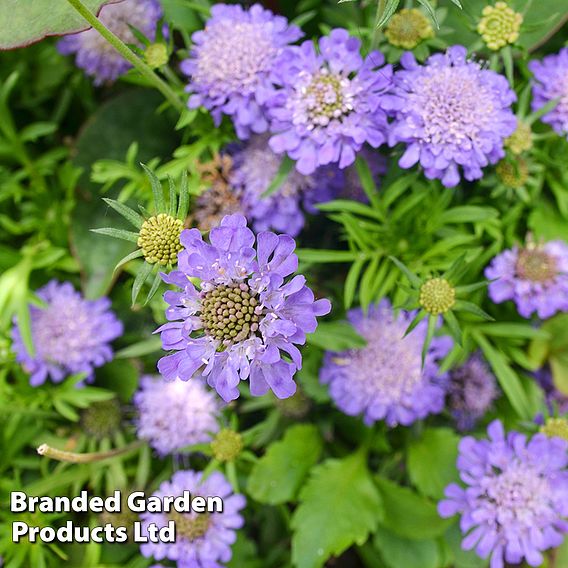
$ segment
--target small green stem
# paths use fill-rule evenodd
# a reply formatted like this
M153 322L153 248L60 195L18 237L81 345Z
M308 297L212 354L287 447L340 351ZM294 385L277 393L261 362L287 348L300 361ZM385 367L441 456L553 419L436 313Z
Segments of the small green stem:
M374 23L374 27L371 42L371 51L375 50L378 47L379 39L381 33L380 29L378 25L382 18L385 10L385 0L378 0L377 9Z
M123 447L104 452L82 453L75 453L56 449L44 444L40 445L37 449L38 454L46 457L60 461L74 463L89 463L96 462L121 455L125 454L142 446L145 442L141 441L137 441Z
M144 77L158 89L170 103L175 108L181 112L185 107L184 103L176 93L172 90L168 84L155 74L153 70L139 57L117 36L110 30L83 4L81 0L67 0L72 7L117 50L122 57L132 64L141 74Z

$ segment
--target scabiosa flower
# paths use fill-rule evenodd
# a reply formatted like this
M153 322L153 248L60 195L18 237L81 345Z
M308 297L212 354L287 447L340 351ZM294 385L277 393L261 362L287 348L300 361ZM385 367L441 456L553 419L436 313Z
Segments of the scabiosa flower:
M208 442L219 429L217 420L220 410L218 399L213 392L209 391L198 377L189 382L176 380L167 382L158 377L145 376L141 378L140 387L133 400L138 412L137 427L138 437L149 441L150 445L161 455L170 454L186 446Z
M442 412L445 392L443 383L447 376L439 372L438 361L448 353L451 347L451 340L447 337L436 337L432 340L422 368L421 353L427 330L427 323L423 320L408 336L403 336L415 314L403 311L396 315L387 299L378 304L371 305L366 316L360 308L348 311L348 319L359 334L367 340L367 347L337 353L326 352L320 375L321 383L328 384L331 397L342 411L349 415L363 415L365 423L369 425L382 419L391 427L401 424L406 426L429 415Z
M126 72L131 66L100 34L97 30L91 29L64 37L58 43L58 50L65 55L76 54L76 64L94 79L95 86L108 82L114 82L118 77ZM125 0L116 4L109 4L102 7L99 17L103 24L107 27L124 42L128 44L140 44L130 27L138 30L152 41L154 41L157 22L162 17L162 10L158 0Z
M492 281L489 285L489 295L494 302L499 303L509 300L514 301L521 316L528 318L534 313L544 320L559 312L568 311L568 246L565 242L558 240L536 245L530 238L524 248L516 246L498 255L485 270L485 276Z
M186 90L191 93L188 103L190 108L205 107L211 112L216 124L220 123L223 113L232 118L238 138L245 139L253 133L265 132L269 127L265 114L265 102L271 87L269 76L273 69L275 59L284 47L300 38L303 34L298 27L290 24L284 17L275 15L257 3L247 10L237 5L216 4L211 8L211 16L204 30L192 34L193 47L189 58L182 62L181 70L191 78Z
M533 143L533 135L531 125L518 119L517 126L512 135L505 140L505 148L510 151L513 155L518 156L532 149Z
M382 53L374 52L364 59L360 55L361 42L343 29L335 29L326 37L319 39L319 54L312 41L306 41L302 45L286 48L274 66L273 79L278 88L268 103L272 120L270 146L277 153L286 153L297 162L296 167L301 174L310 175L320 166L336 163L343 169L352 164L365 142L375 148L386 142L387 116L381 107L383 94L391 85L392 67L388 65L382 67L384 60Z
M457 423L459 430L468 430L474 427L476 421L482 417L487 412L498 395L498 391L495 378L480 354L474 354L462 365L450 371L449 375L448 396L448 406Z
M304 226L305 220L303 209L313 214L318 212L314 204L329 201L338 195L345 183L344 175L337 167L327 166L319 168L311 175L304 175L293 169L277 190L269 196L262 196L278 173L283 158L275 154L268 145L268 138L264 136L257 136L233 155L234 164L230 180L231 188L240 196L243 213L252 224L255 232L272 229L278 232L284 232L293 237L297 235Z
M240 215L230 215L223 219L220 226L210 232L210 244L204 242L198 229L185 230L180 237L185 250L178 257L178 270L162 276L166 282L181 287L181 292L167 291L164 297L169 306L165 315L171 322L160 327L163 348L177 352L161 359L158 364L159 371L168 381L179 377L187 382L199 369L226 402L239 397L238 386L241 380L249 379L252 396L260 396L272 389L279 399L293 395L297 387L292 376L301 366L301 355L296 345L305 343L306 333L314 332L317 326L316 316L326 315L331 309L330 301L323 299L315 301L313 293L305 284L305 277L298 275L286 280L297 268L297 257L294 253L295 243L290 236L264 232L258 234L255 247L255 236L246 226L246 219ZM202 280L198 290L191 281L192 277ZM283 352L292 360L283 360Z
M45 286L36 291L36 295L45 302L46 307L30 306L32 340L35 352L32 356L24 345L16 320L12 331L13 345L17 360L30 375L30 384L34 386L42 385L49 377L55 383L60 382L69 375L79 373L86 373L85 381L90 381L94 376L94 369L112 360L113 353L109 343L123 334L123 326L110 309L110 299L102 298L93 301L85 300L80 293L75 291L71 283L62 283L52 280Z
M411 50L418 46L422 41L434 37L434 32L429 19L418 9L403 9L392 16L385 30L385 35L389 43L393 46Z
M424 169L426 177L430 179L440 179L445 187L455 187L460 181L460 166L466 180L472 181L482 177L482 168L495 163L504 156L504 140L515 131L517 120L509 106L517 99L504 77L492 71L484 69L476 62L467 60L467 49L461 46L453 46L444 54L436 54L430 57L424 66L418 65L412 53L405 53L401 58L402 69L396 73L394 95L388 98L394 121L389 132L389 144L393 146L400 142L406 144L406 149L399 162L400 167L407 169L419 162Z
M438 509L441 517L450 517L456 514L461 514L461 529L465 536L461 547L467 550L475 548L476 553L483 558L491 557L490 568L503 568L505 562L518 565L524 558L530 566L539 566L543 563L542 551L560 545L563 540L563 534L568 531L568 524L564 519L568 514L568 442L557 437L549 438L543 434L537 434L530 440L518 432L505 434L502 423L496 420L488 428L488 440L478 440L468 436L460 442L457 464L465 489L456 484L449 485L445 492L447 499L440 502Z
M498 50L509 44L513 44L517 41L523 18L522 14L515 12L505 1L499 1L493 6L485 6L482 12L482 17L479 22L477 30L488 47L493 50Z
M558 54L549 55L541 61L531 61L528 66L534 77L532 92L532 111L537 111L551 101L558 98L560 100L555 107L544 115L541 120L549 125L559 134L568 136L568 48L562 48Z
M150 542L141 545L141 552L146 557L153 557L159 561L166 559L176 562L179 567L190 568L219 568L232 558L231 545L236 541L236 530L243 526L244 520L240 512L245 507L246 501L243 495L233 493L232 487L220 472L215 471L204 479L202 473L188 470L175 472L170 481L164 481L153 495L160 498L182 496L184 490L189 490L193 499L197 496L208 497L220 497L223 501L223 512L187 513L180 513L174 510L168 513L145 513L141 514L143 534L147 533L149 524L154 523L160 528L167 526L170 521L174 521L176 528L176 541L172 543Z

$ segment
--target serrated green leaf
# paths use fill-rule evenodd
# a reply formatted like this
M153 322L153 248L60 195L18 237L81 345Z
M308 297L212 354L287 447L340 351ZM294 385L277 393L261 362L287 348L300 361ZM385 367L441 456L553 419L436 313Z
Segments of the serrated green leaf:
M316 427L311 425L297 425L289 428L282 439L270 445L265 454L255 464L249 476L247 488L249 494L259 502L273 505L287 502L294 499L309 470L319 459L323 446L321 438Z
M292 542L292 561L297 568L319 568L333 555L339 555L353 544L363 544L375 529L383 514L380 495L373 483L367 468L365 456L361 451L342 459L331 459L313 468L310 478L300 493L300 503L292 518L292 527L294 531Z

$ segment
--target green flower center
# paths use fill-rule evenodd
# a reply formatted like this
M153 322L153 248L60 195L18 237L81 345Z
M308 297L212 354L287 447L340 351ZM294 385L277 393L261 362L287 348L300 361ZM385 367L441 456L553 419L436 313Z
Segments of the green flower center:
M145 51L144 54L145 59L149 66L155 69L167 64L169 58L168 53L167 46L162 43L156 43L148 46Z
M385 31L385 35L391 45L405 49L412 49L424 40L434 36L433 29L427 17L419 9L402 9L392 17Z
M235 460L243 449L243 442L241 434L232 430L226 429L222 429L216 436L210 445L215 459L222 462L229 462Z
M514 162L507 160L503 160L496 165L496 173L501 182L507 187L515 189L520 188L527 182L529 175L527 162L523 158L519 158Z
M111 436L119 430L122 422L122 415L119 401L115 399L105 401L95 402L82 412L81 419L81 423L84 430L91 436L98 439L105 438Z
M505 140L505 147L511 151L514 155L519 155L531 149L533 144L532 137L532 131L530 125L519 121L516 129L512 135Z
M202 305L200 317L205 333L217 339L224 341L242 341L254 335L258 329L260 317L260 308L256 293L252 292L246 283L227 285L220 285L204 294L202 298Z
M561 418L549 418L543 426L541 426L540 431L545 434L549 437L559 437L568 440L568 420Z
M174 521L176 529L176 536L192 541L204 536L209 528L211 520L209 513L201 513L191 516L174 511L168 512L168 518L173 521Z
M180 242L180 236L183 229L183 221L166 214L161 213L156 216L151 217L144 222L140 230L137 244L142 249L145 260L151 264L158 263L162 265L175 264L177 261L177 255L183 248Z
M420 289L419 301L421 306L429 313L433 315L437 315L445 313L451 309L455 303L455 290L447 280L442 278L434 278L425 282Z
M310 84L306 89L304 95L307 105L307 111L309 118L313 125L318 126L326 126L333 119L338 119L347 114L353 109L352 102L353 97L345 92L345 88L349 85L349 79L340 76L323 69L314 76Z
M516 265L516 271L518 276L522 279L529 280L535 282L545 282L553 279L557 274L557 268L555 259L541 249L533 246L520 251Z
M523 16L509 7L506 2L500 1L493 6L486 6L482 12L482 17L478 25L477 31L482 37L488 47L493 50L498 50L507 45L513 43L518 39L520 27L523 21Z

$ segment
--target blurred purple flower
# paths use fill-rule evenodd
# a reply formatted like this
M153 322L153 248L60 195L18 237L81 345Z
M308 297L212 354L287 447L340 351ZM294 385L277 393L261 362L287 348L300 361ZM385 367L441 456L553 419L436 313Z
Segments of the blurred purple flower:
M206 388L202 381L195 377L191 382L176 381L164 381L161 377L143 376L140 382L140 388L135 394L133 400L138 412L137 427L137 434L140 439L148 440L151 446L162 455L170 454L186 446L209 442L219 429L217 420L220 409L218 398Z
M166 282L181 287L181 292L167 291L164 297L169 306L165 313L170 322L160 327L163 349L177 351L159 360L158 369L167 380L189 380L199 370L225 401L235 400L239 395L239 381L249 379L252 396L262 396L271 389L278 398L286 398L294 394L296 386L292 376L301 367L302 359L296 344L304 344L307 334L315 331L317 324L316 316L326 315L331 309L330 301L323 299L315 301L313 293L305 284L305 277L298 275L285 281L297 268L298 260L294 253L295 243L292 237L263 231L256 237L246 225L246 219L240 215L230 215L223 219L220 226L210 232L210 244L205 243L198 229L184 230L180 239L185 249L178 256L178 270L162 276ZM192 277L201 279L200 289L195 288ZM289 361L283 359L283 353L287 354Z
M361 42L343 29L336 29L319 41L319 54L311 40L284 50L275 64L272 77L277 89L268 102L272 137L269 144L277 154L286 153L297 162L296 167L301 174L310 175L320 166L337 163L342 170L354 162L356 155L366 143L375 148L386 142L387 118L381 107L383 94L391 86L392 66L383 66L384 58L380 52L373 52L364 60L360 54Z
M514 300L520 315L528 319L535 311L539 318L546 319L558 312L568 311L568 246L564 241L556 240L539 245L529 241L524 248L514 247L496 256L485 270L485 276L492 281L489 285L489 295L496 304L509 300Z
M298 27L290 24L284 17L275 15L257 3L247 10L237 5L216 4L211 9L211 17L206 24L205 29L192 34L193 47L189 58L182 62L181 69L191 79L186 89L191 95L188 103L190 108L205 107L211 112L216 124L220 123L223 114L229 115L233 121L237 135L241 139L246 139L253 133L263 133L269 128L265 113L265 102L271 88L269 76L274 66L274 61L283 47L298 40L303 34Z
M454 187L460 182L460 166L466 180L473 181L482 177L482 169L489 164L494 164L504 157L504 140L515 131L517 121L510 107L517 98L504 77L490 70L484 69L476 62L467 60L467 48L460 46L448 48L446 54L433 54L424 65L419 65L410 51L401 56L402 69L396 73L394 94L387 100L394 120L389 131L389 144L393 146L400 142L407 146L399 162L401 168L407 169L419 162L428 179L441 179L443 186Z
M112 360L113 356L110 342L122 335L123 326L110 309L110 299L102 298L94 301L86 300L68 282L62 283L53 280L36 292L37 296L46 303L46 307L30 306L32 340L35 352L34 356L30 355L24 344L17 320L12 331L13 347L16 353L16 359L31 376L30 383L34 387L42 384L49 378L56 384L71 374L86 373L85 380L90 381L94 376L94 369Z
M549 365L546 365L533 373L535 379L544 392L549 410L551 414L554 414L555 407L557 407L559 415L563 415L568 413L568 396L557 389L553 379L552 373Z
M423 320L408 336L403 335L414 317L413 313L401 311L397 316L387 299L370 306L366 316L360 308L348 311L348 319L358 333L368 341L363 349L354 349L338 353L326 352L320 374L321 383L328 384L330 395L340 410L351 416L362 415L367 426L383 419L391 427L401 424L406 426L431 414L439 413L443 410L445 393L444 384L447 374L440 373L438 363L450 350L452 342L448 336L436 337L432 340L423 368L421 360L422 347L426 336L427 322Z
M236 530L243 526L244 520L240 512L246 505L245 496L238 494L234 494L231 485L220 472L214 471L204 480L201 472L188 470L175 472L170 481L164 481L153 495L160 498L183 495L184 490L190 491L191 497L220 497L223 501L223 512L180 513L173 510L169 513L141 513L142 525L142 534L147 534L150 523L155 523L159 528L167 526L170 521L174 521L176 528L176 541L172 543L158 542L150 542L141 545L141 552L146 557L152 557L159 561L167 559L176 562L179 568L220 568L233 557L231 547L236 539Z
M568 136L568 48L562 48L559 53L547 56L541 61L531 61L528 65L534 76L532 92L533 96L532 105L533 111L537 111L554 99L559 99L558 104L542 117L542 121L550 125L559 134Z
M76 54L76 65L84 70L88 75L93 76L95 85L112 82L131 68L131 64L127 61L95 30L91 28L85 31L63 37L57 44L59 51L65 55ZM98 19L125 43L139 45L139 42L131 30L130 26L138 30L151 41L155 40L157 22L162 16L162 10L158 0L125 0L116 4L109 4L102 7Z
M500 421L496 420L488 428L488 439L478 440L468 436L460 442L457 464L465 489L456 484L450 484L445 491L447 499L440 502L438 508L441 517L450 517L456 514L461 514L460 528L465 536L461 547L467 550L475 548L476 553L483 558L491 557L490 568L504 568L504 563L519 564L524 558L530 566L540 566L543 562L542 551L559 546L563 540L563 534L568 531L568 523L565 519L568 514L568 443L560 438L549 438L543 434L536 434L530 441L522 434L513 431L506 435Z

